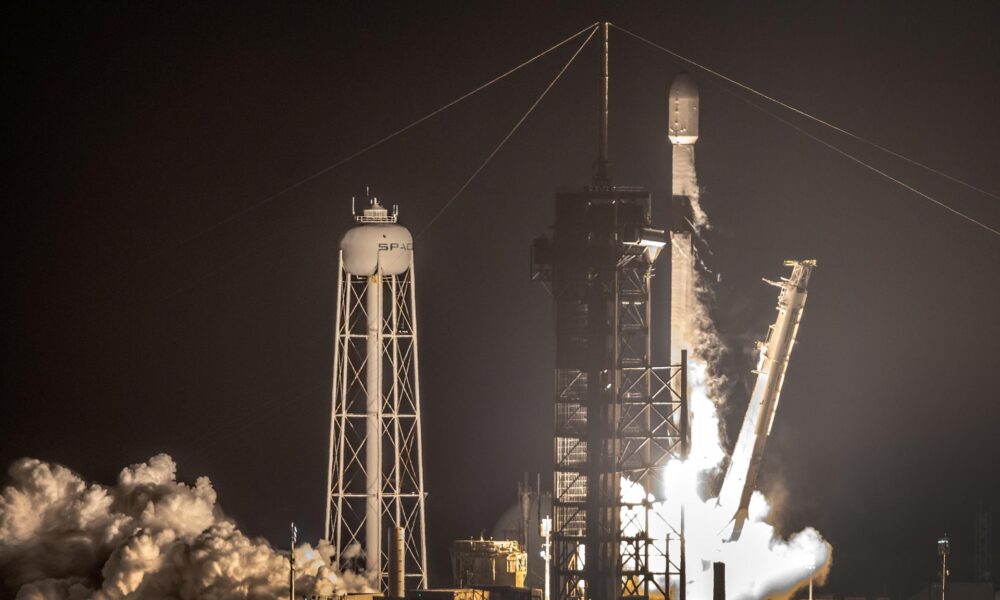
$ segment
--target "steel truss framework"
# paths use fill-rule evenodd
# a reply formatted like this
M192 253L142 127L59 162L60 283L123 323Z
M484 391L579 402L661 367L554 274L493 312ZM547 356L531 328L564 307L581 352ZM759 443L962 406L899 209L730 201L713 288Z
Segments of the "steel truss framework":
M552 589L556 598L610 600L624 596L667 596L669 577L680 573L679 531L673 545L666 539L652 539L647 532L669 530L665 525L650 522L663 517L651 509L652 502L663 500L662 470L670 458L683 456L686 434L686 365L655 366L652 360L650 283L655 253L640 243L641 231L651 220L648 192L635 189L612 188L558 196L554 237L535 241L532 278L551 283L556 306L557 358L555 403ZM621 477L642 485L645 494L636 503L621 500Z
M380 573L382 591L388 589L389 539L397 526L405 529L405 569L407 588L426 588L426 550L423 472L415 301L415 284L412 257L409 270L400 275L355 276L345 271L341 257L337 302L328 487L325 534L335 549L334 562L342 569ZM369 349L376 340L369 340L370 313L376 309L377 345L381 359L377 379L380 385L377 415L369 411ZM376 523L378 556L365 556L367 528L370 501L377 503L380 522ZM369 443L378 443L378 482L374 486L369 480ZM374 442L369 435L377 430Z

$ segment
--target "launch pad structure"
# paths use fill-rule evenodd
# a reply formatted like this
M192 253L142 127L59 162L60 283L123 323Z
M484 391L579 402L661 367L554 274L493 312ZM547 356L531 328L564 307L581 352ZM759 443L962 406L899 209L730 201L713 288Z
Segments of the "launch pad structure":
M682 561L670 556L668 539L651 539L650 519L662 518L650 509L652 502L664 500L662 471L670 459L683 457L687 450L687 410L686 353L677 364L658 365L652 356L651 291L653 263L668 242L667 233L653 228L651 196L644 188L612 186L607 150L608 92L608 24L603 24L599 153L593 169L593 185L577 192L556 193L553 235L536 239L532 248L532 279L550 284L555 303L556 351L551 585L554 599L612 600L627 596L669 597L669 580L683 569ZM635 504L623 502L621 494L622 477L643 487L643 499ZM642 522L623 522L623 515Z

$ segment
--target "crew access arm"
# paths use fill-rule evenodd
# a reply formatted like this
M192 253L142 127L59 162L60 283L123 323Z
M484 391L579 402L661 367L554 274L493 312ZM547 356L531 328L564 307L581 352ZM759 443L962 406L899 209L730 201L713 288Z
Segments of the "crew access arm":
M718 505L734 513L731 540L738 539L748 515L749 502L757 481L766 440L770 434L787 366L799 326L807 295L807 286L812 269L817 265L815 260L786 261L786 266L792 266L792 274L778 282L764 281L780 288L776 319L763 342L758 342L760 356L756 372L757 378L752 394L718 499Z

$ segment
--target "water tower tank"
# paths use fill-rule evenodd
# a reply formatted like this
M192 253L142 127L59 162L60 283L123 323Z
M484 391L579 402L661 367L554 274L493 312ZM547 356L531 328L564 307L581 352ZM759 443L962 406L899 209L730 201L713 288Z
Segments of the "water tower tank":
M371 207L364 210L362 215L355 216L359 224L347 231L341 240L340 247L343 252L344 269L351 274L364 276L376 274L379 270L385 275L398 275L403 273L410 267L413 244L412 236L408 229L396 223L396 213L391 214L379 204L378 199L373 199Z

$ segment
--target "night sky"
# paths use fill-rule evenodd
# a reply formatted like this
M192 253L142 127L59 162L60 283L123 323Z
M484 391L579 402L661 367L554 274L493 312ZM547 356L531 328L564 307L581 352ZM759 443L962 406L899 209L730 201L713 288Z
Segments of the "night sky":
M1000 6L995 3L616 3L600 4L358 3L34 3L4 17L5 177L4 409L0 421L0 464L24 455L60 462L94 479L110 483L122 467L165 451L177 459L181 478L209 475L224 507L248 531L284 545L292 519L309 541L322 535L338 239L350 223L350 199L369 185L416 234L516 122L573 51L569 46L343 167L249 211L257 203L433 110L596 20L609 20L822 118L991 192L1000 194ZM710 267L721 275L714 314L727 344L732 436L749 395L752 344L773 320L776 291L759 280L785 275L784 258L819 260L767 453L761 485L781 502L774 517L784 533L815 525L835 546L830 593L901 596L932 579L935 540L946 531L952 538L955 580L969 579L974 511L980 501L999 509L1000 239L845 159L740 101L747 97L691 68L701 88L701 135L696 150L703 203L712 221ZM598 45L592 44L471 186L416 243L431 583L448 583L447 542L489 530L515 497L518 478L549 468L554 340L550 297L529 279L529 243L551 225L555 189L587 185L596 151ZM665 92L681 64L612 30L610 150L616 184L648 186L658 210L665 210L671 185ZM783 112L782 116L995 228L1000 227L1000 203Z

